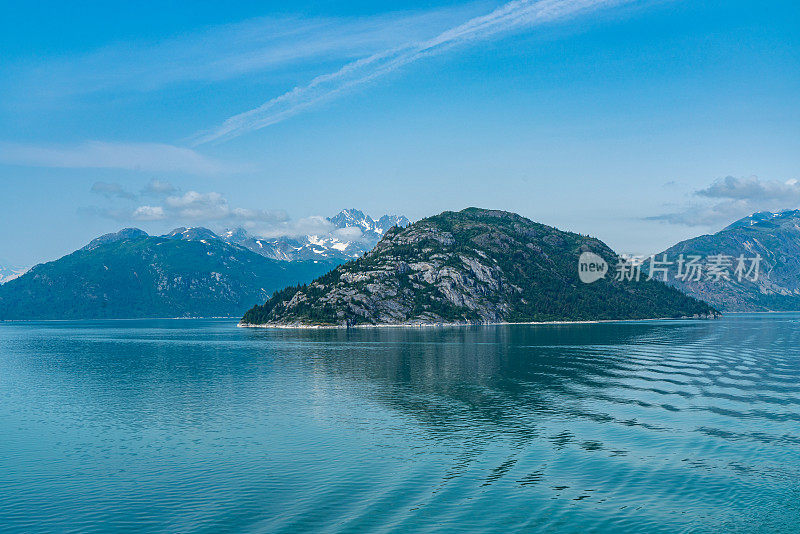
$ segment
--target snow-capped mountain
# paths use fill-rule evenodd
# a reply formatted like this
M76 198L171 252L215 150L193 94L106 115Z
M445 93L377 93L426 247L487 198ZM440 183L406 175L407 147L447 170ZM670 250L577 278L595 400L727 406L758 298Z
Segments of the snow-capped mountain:
M724 229L725 230L752 226L769 221L774 220L778 221L790 217L797 218L800 214L800 210L793 210L790 209L777 212L764 211L758 212L738 220L733 223Z
M3 284L17 278L26 272L28 268L8 267L0 265L0 284Z
M327 234L289 237L263 238L251 235L244 228L238 228L224 232L221 236L225 241L242 246L266 257L286 261L317 259L322 258L348 260L359 257L375 246L385 232L393 226L407 226L411 223L405 216L385 215L376 220L357 209L347 209L327 219L331 224L331 229Z
M371 217L356 209L345 209L335 216L327 219L338 229L351 228L358 228L365 234L375 234L380 237L389 229L394 226L406 227L411 223L405 216L389 215L385 215L376 221Z
M410 225L411 221L406 217L402 215L383 215L376 223L376 231L378 231L382 234L395 226L404 228Z
M299 237L262 238L251 235L243 229L239 228L225 232L221 235L222 239L232 244L239 245L268 258L286 261L329 258L348 259L359 256L360 246L354 246L353 242L343 241L333 236L320 236L314 235Z

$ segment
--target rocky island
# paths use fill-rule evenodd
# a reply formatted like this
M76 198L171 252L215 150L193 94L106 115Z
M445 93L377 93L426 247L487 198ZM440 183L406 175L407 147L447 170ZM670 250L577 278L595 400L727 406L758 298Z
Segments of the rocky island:
M598 239L549 227L513 213L474 208L448 212L421 220L405 228L391 228L371 251L358 259L339 266L308 284L290 287L277 292L265 303L249 310L241 320L241 326L304 327L509 323L697 317L714 317L718 313L709 305L655 280L616 280L613 272L593 283L583 283L578 277L578 259L583 252L593 252L613 268L619 258L608 246Z

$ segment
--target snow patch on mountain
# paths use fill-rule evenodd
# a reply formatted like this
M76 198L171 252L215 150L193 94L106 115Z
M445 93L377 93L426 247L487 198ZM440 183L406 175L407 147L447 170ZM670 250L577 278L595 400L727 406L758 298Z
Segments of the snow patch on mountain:
M789 209L776 212L764 211L758 212L738 220L726 227L724 230L752 226L769 221L773 221L778 223L782 220L792 218L796 218L800 217L800 210L794 209Z
M264 237L254 236L242 228L231 229L224 232L221 237L229 243L237 244L266 257L286 261L324 258L348 260L357 258L374 247L387 230L395 226L406 227L411 223L407 217L400 215L384 215L377 220L356 209L345 209L334 216L326 219L332 227L328 234L313 234L296 237L285 236L279 237Z
M162 239L174 240L197 241L207 244L218 240L247 249L268 258L284 261L313 260L337 260L346 261L360 257L375 246L387 230L395 226L407 227L411 222L404 216L392 215L384 215L377 220L357 209L348 209L324 220L328 226L328 233L317 233L301 236L264 237L252 234L242 227L230 229L218 234L204 227L179 227L161 236ZM90 250L106 244L131 239L136 239L148 237L147 233L137 228L127 228L118 232L106 234L91 241L83 250Z
M19 277L27 272L28 268L20 267L16 267L4 266L0 265L0 285L4 284Z

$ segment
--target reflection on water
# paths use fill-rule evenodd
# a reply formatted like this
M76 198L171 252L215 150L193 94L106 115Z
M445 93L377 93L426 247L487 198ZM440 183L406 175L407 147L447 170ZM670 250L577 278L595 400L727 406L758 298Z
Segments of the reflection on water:
M246 531L565 531L570 532L795 531L800 509L800 314L740 315L709 322L676 321L585 325L295 331L238 329L230 322L196 320L0 324L0 528L24 532L61 530Z

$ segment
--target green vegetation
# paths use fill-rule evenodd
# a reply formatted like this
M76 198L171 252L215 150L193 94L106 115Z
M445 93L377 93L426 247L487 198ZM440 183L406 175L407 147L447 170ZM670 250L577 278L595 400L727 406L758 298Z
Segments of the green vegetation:
M460 212L448 212L422 220L406 228L389 231L374 250L358 260L347 263L309 284L287 288L274 294L264 305L253 307L241 320L248 324L266 324L342 325L453 322L459 323L623 319L704 315L716 313L711 307L657 281L615 281L613 270L618 256L600 240L573 233L563 232L510 213L469 208ZM606 278L591 284L582 284L577 275L577 260L581 252L588 250L601 255L613 269Z
M248 250L219 240L191 241L151 237L142 233L120 240L100 243L92 247L79 250L58 260L36 266L23 276L0 287L0 319L49 319L240 316L252 303L262 301L276 289L312 279L335 266L336 262L286 262L268 259Z

